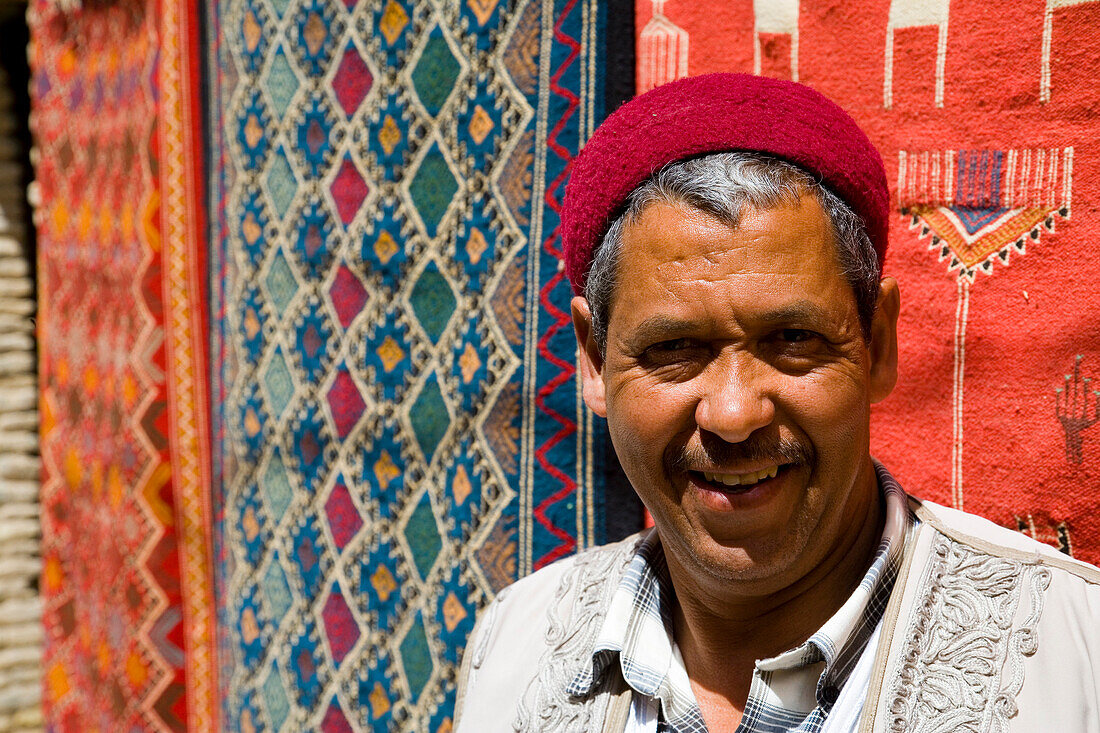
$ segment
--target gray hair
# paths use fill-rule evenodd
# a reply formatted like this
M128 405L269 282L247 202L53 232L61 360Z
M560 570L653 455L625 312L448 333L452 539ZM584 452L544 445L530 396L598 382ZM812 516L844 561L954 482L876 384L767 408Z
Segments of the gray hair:
M877 299L880 270L876 252L861 218L845 203L804 170L777 158L755 152L725 152L674 162L665 166L635 189L626 200L624 212L612 223L596 252L586 282L585 293L592 315L592 333L601 354L605 354L608 324L622 249L623 232L626 224L635 222L649 205L655 203L685 204L713 216L730 227L737 227L745 205L764 210L795 203L807 191L815 197L831 221L841 267L854 293L863 336L868 340Z

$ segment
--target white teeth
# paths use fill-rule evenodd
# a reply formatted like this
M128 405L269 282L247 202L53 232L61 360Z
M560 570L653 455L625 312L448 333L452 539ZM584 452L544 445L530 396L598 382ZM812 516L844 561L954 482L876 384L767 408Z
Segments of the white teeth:
M703 472L704 478L708 481L718 483L729 486L738 486L751 485L767 478L772 478L778 473L778 466L774 466L755 472L740 474L728 474Z

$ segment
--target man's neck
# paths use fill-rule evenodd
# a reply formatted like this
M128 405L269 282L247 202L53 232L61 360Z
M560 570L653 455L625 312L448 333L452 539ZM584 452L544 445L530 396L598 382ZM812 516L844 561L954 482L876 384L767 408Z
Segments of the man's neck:
M885 508L876 484L866 508L864 520L853 524L861 529L827 554L814 569L781 591L763 596L731 595L721 583L704 584L690 574L666 551L670 575L677 597L674 606L674 635L705 718L722 725L711 730L722 730L739 718L747 699L756 661L774 656L800 645L823 626L851 595L865 574L882 537Z

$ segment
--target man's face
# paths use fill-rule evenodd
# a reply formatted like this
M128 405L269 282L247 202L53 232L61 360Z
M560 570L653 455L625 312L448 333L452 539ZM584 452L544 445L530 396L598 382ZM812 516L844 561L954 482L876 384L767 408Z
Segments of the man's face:
M896 378L897 289L893 279L884 280L870 341L863 338L853 292L840 268L830 222L815 198L807 194L797 204L765 211L747 208L736 230L686 205L651 204L637 221L626 226L604 357L592 343L587 301L574 299L574 317L581 346L586 401L595 412L607 417L612 440L624 470L651 513L671 563L750 593L775 593L844 551L864 520L874 513L877 489L869 456L869 404L887 396Z

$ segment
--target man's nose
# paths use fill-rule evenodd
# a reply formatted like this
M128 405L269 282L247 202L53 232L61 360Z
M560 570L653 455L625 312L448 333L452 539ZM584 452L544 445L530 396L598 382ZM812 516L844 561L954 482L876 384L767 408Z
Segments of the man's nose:
M762 366L747 355L739 354L720 359L710 365L703 393L697 403L695 417L698 426L730 443L737 443L746 440L755 431L770 424L774 420L775 406L767 388Z

